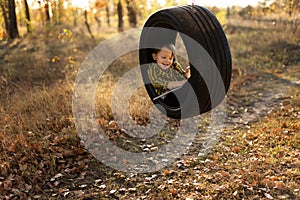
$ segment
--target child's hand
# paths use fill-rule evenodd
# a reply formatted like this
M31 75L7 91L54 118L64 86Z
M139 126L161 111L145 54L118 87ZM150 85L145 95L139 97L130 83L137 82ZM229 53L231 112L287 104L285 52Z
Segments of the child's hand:
M191 74L190 70L190 66L187 66L185 72L185 74L186 78L190 78Z

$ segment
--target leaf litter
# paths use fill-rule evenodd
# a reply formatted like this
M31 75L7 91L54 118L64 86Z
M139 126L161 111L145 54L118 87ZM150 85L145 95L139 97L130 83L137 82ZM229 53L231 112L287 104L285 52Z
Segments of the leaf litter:
M290 66L286 66L282 75L271 72L254 72L241 77L234 70L232 86L227 98L228 107L226 125L219 140L209 154L201 157L197 156L203 140L196 137L191 147L182 157L169 166L159 171L145 174L123 173L107 167L99 162L86 150L74 131L75 128L70 119L64 126L64 119L47 118L46 124L53 129L45 134L41 143L33 142L20 135L16 135L16 140L12 142L6 141L4 132L0 130L0 148L6 155L0 164L0 199L150 199L299 199L300 193L300 149L300 126L299 81L295 75L299 73L299 65L292 69L293 79L286 77ZM159 137L149 140L134 140L126 137L126 131L117 127L113 120L109 117L98 120L106 127L106 133L114 143L127 150L135 152L146 152L157 151L160 145L165 144L175 136L166 131L161 133ZM199 131L205 131L210 121L204 117L199 126ZM34 134L31 130L27 130L29 138ZM5 116L2 121L12 120ZM169 157L162 157L166 161L168 163ZM7 124L6 129L11 128ZM126 164L126 160L121 161Z

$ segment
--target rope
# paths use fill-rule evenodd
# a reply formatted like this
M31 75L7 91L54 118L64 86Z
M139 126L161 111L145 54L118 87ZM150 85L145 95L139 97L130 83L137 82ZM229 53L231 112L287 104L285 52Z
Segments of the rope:
M195 2L195 0L192 0L192 5L191 10L195 13L196 13Z

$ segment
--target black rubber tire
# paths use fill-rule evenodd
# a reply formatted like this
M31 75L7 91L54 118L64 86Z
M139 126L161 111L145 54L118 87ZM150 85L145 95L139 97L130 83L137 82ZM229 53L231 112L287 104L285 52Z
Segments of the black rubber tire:
M186 83L181 89L177 91L175 96L172 92L165 100L160 98L152 102L163 107L162 111L166 112L167 116L178 119L192 117L209 111L223 101L230 85L232 69L232 64L230 50L225 33L216 17L207 9L198 5L190 6L183 6L173 7L157 11L149 17L143 27L154 27L168 29L175 33L183 34L193 39L205 49L212 59L217 67L223 82L224 88L214 89L213 94L209 89L206 82L199 72L199 67L193 64L199 59L198 51L186 45L184 41L190 63L191 71L191 76L188 81L197 97L197 102L190 102L186 103L183 115L182 110L184 105L178 104L174 105L174 102L178 102L175 97L180 98L179 102L183 102L189 96L187 91L190 87ZM157 95L154 90L153 86L149 82L147 71L147 64L153 62L150 48L142 48L153 45L155 43L161 44L170 42L175 43L177 34L172 34L168 31L164 32L163 30L154 32L147 28L143 30L140 39L140 43L139 58L141 67L142 75L148 94L152 100ZM216 74L210 74L208 79L211 85L214 85L214 80L216 80Z

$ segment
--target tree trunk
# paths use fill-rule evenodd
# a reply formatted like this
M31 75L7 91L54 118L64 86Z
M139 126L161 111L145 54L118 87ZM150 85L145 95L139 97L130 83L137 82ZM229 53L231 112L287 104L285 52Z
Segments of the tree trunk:
M45 10L46 18L46 22L49 23L50 21L50 16L49 5L48 0L45 4L45 8L44 6Z
M300 5L300 1L298 0L289 0L289 8L288 12L290 17L294 14L299 13L299 9L298 11Z
M126 0L127 7L128 13L128 17L130 25L135 28L137 25L137 18L136 9L137 11L136 7L135 2L131 0Z
M8 0L9 16L9 32L8 34L10 39L14 39L19 37L19 33L18 30L16 14L15 9L15 1L13 0Z
M100 18L96 15L95 14L94 18L96 21L99 29L101 26L101 22Z
M5 25L6 34L5 34L6 36L9 32L9 25L10 27L9 22L9 18L7 10L7 4L5 5L2 1L0 5L1 7L2 13Z
M86 9L84 12L85 24L92 39L94 40L94 37L91 30L90 26L88 22L88 14L87 16L88 13Z
M118 31L121 32L124 30L123 15L123 9L122 5L121 0L119 0L117 5L118 21Z
M107 23L110 28L110 18L109 7L109 3L110 2L106 1L106 11Z
M26 18L27 32L30 33L31 31L31 20L29 8L27 0L24 0L25 12Z
M291 17L293 12L293 0L289 0L288 5L288 13L289 17Z
M77 22L78 14L77 8L75 9L76 8L72 8L73 20L73 24L75 28L77 26Z

